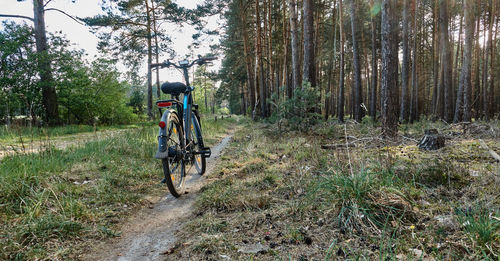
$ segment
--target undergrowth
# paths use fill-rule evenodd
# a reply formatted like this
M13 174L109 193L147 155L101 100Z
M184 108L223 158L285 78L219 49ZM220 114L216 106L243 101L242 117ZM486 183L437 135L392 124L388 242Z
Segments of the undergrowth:
M497 188L500 181L497 175L499 165L478 146L477 137L483 138L491 149L500 151L498 124L476 123L464 131L463 126L432 122L400 126L404 137L390 141L380 140L380 128L373 122L337 124L332 121L314 125L310 132L296 131L290 128L286 131L278 124L250 123L235 134L233 141L214 172L208 176L210 182L202 190L196 201L194 214L178 235L178 245L166 259L212 260L227 257L236 260L342 260L348 259L389 260L475 259L496 260L500 249L499 200ZM427 127L435 128L449 137L446 148L433 152L419 151L415 142ZM334 144L333 149L321 149L323 144ZM345 149L346 141L355 145Z

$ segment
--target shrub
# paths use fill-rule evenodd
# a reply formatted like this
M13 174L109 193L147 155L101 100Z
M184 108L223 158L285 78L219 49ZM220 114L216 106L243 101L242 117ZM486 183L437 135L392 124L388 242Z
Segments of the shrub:
M276 107L271 118L271 122L278 123L281 128L281 126L295 130L305 130L321 121L321 114L317 112L320 110L319 103L321 95L319 90L311 87L310 83L307 82L302 85L302 87L295 90L292 98L288 99L277 99L276 95L273 96L270 102ZM272 102L278 100L276 103Z

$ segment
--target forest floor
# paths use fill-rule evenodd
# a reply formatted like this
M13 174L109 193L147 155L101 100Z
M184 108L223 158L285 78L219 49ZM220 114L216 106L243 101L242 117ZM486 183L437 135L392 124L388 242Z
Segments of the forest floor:
M205 177L208 181L195 200L193 214L182 219L186 222L175 235L176 242L174 247L164 252L164 260L374 260L447 260L470 259L497 260L500 253L500 164L479 144L482 139L490 149L500 153L500 123L450 124L424 121L411 125L401 125L399 137L393 140L382 140L379 127L367 121L361 124L349 121L345 126L330 121L311 128L306 132L282 131L275 125L259 123L248 123L236 132L230 145L217 167ZM446 147L435 151L420 151L416 145L427 128L435 128L446 137Z
M221 155L208 163L210 170L201 178L195 175L188 185L188 193L177 199L171 197L163 184L159 184L161 165L152 156L157 130L150 126L128 130L118 135L61 150L53 147L30 155L11 155L0 161L0 259L107 260L334 260L356 259L431 260L483 259L498 260L500 245L500 165L479 142L483 141L493 151L500 152L500 122L464 124L450 124L423 120L412 125L401 124L398 137L392 140L382 140L379 126L369 121L360 124L350 121L343 125L330 121L299 131L286 130L274 124L258 123L234 118L222 120L204 119L204 134L210 147L224 140L214 151L214 156ZM446 147L435 151L420 151L416 145L425 129L435 128L446 137Z

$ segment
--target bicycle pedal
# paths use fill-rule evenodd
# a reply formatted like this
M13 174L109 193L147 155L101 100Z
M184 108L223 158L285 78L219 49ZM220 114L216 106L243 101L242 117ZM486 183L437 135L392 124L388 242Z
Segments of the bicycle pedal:
M200 155L201 153L205 158L209 158L211 155L211 149L209 147L205 147L200 151Z

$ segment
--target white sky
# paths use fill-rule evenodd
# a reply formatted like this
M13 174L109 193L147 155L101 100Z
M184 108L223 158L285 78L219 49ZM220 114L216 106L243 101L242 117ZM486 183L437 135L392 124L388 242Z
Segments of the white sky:
M76 48L83 49L88 53L90 59L99 54L96 48L98 40L96 36L89 31L89 28L76 22L64 15L56 11L47 11L45 17L47 32L53 32L62 31ZM98 14L104 14L100 7L101 0L73 0L56 0L52 0L47 7L60 9L73 16L83 17L94 16ZM176 52L177 60L184 57L189 53L188 47L192 42L192 35L196 31L191 26L186 25L170 30L173 43L173 48ZM16 0L0 0L0 13L5 14L13 14L33 17L33 11L32 0L26 0L20 3ZM182 81L182 75L174 70L165 69L160 75L162 81ZM214 41L203 41L202 45L199 49L195 50L195 55L204 55L209 52L209 45L218 41L218 39L211 39ZM178 4L187 8L194 8L197 4L201 4L204 0L173 0ZM208 27L212 28L216 27L218 23L218 17L213 17L209 19ZM13 20L20 23L26 23L31 25L30 21L22 19L0 18L0 21L9 20ZM220 57L212 68L214 70L220 67ZM127 70L122 64L118 65L119 70L123 72ZM146 76L146 63L140 73ZM167 58L160 58L161 61Z

